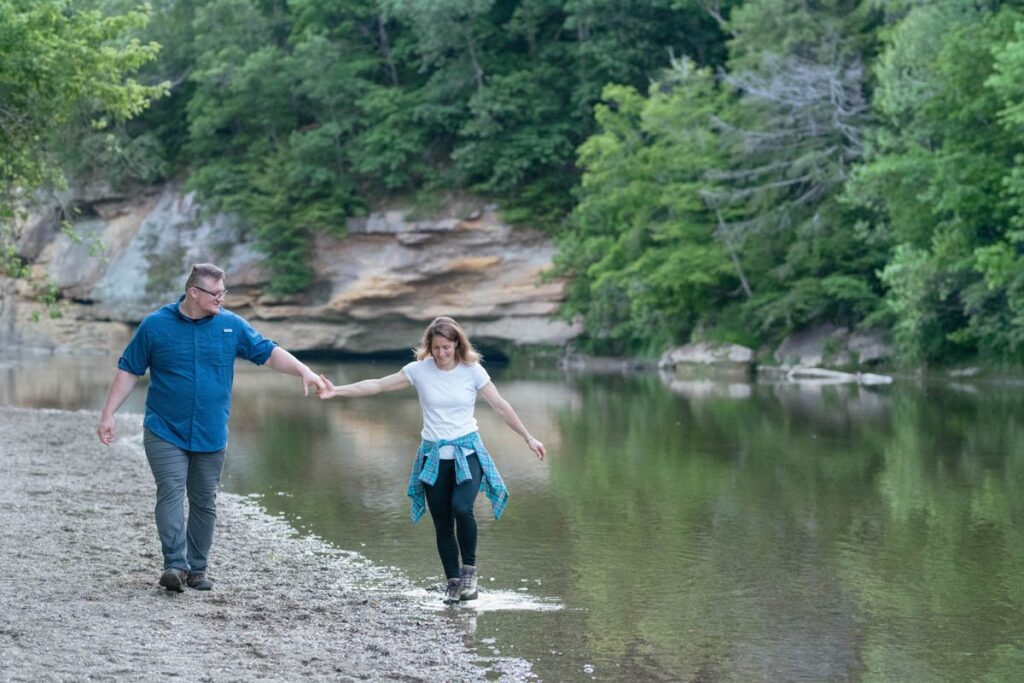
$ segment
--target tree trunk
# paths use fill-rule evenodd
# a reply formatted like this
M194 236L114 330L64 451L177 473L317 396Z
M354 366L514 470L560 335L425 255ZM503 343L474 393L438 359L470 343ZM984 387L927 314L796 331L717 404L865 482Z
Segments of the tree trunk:
M382 14L378 19L378 35L380 42L380 48L392 82L396 86L400 85L396 68L390 50L389 39L386 28L386 19Z
M727 231L726 226L719 210L716 208L716 214L719 226L719 231L722 241L728 252L731 260L735 268L743 290L748 299L752 297L752 290L746 278L737 254L729 237Z
M480 64L477 56L475 43L468 30L466 36L469 54L474 70L475 78L478 90L484 88L484 72Z

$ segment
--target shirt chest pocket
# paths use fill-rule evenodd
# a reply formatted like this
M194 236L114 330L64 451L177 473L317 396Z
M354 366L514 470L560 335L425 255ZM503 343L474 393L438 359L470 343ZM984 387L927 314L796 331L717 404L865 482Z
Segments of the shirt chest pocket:
M192 350L189 344L182 339L171 334L162 334L155 338L151 351L151 364L158 368L172 368L184 366L192 361Z
M218 366L229 366L233 364L236 356L237 348L237 339L233 333L217 331L219 333L201 341L200 347L200 362L205 365Z

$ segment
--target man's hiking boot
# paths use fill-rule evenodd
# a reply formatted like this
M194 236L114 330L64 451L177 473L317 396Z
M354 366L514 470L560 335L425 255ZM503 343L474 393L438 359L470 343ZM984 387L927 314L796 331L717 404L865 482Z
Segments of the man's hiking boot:
M450 578L447 582L444 599L443 600L445 604L452 604L460 602L460 590L461 580L458 578Z
M180 592L184 591L186 580L188 575L185 570L178 568L169 568L164 570L159 580L159 585L165 588L169 591Z
M478 595L478 583L477 570L475 566L466 565L461 568L460 573L460 600L465 601L477 599Z
M197 572L189 572L186 580L187 586L195 590L206 591L212 590L213 586L213 582L207 575L206 571L201 571Z

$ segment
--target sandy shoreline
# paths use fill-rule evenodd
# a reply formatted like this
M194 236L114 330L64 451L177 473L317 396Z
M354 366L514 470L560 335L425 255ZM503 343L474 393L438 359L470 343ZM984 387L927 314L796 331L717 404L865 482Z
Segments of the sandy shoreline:
M154 485L141 446L141 417L118 417L118 442L106 449L95 438L96 413L0 408L0 542L5 558L6 585L0 592L0 681L169 679L216 681L259 680L523 680L531 676L527 661L500 657L483 660L466 647L456 619L424 609L402 593L413 588L405 578L354 553L339 550L314 537L304 537L245 498L222 493L210 569L218 587L212 592L169 593L157 585L161 560L152 514Z

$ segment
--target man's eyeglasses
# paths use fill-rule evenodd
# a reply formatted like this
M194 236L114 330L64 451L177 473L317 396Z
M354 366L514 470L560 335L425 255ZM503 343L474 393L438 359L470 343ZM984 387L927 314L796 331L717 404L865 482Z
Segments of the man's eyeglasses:
M213 292L196 285L192 286L202 292L206 293L212 297L217 300L223 300L228 293L227 289L222 290L219 292Z

